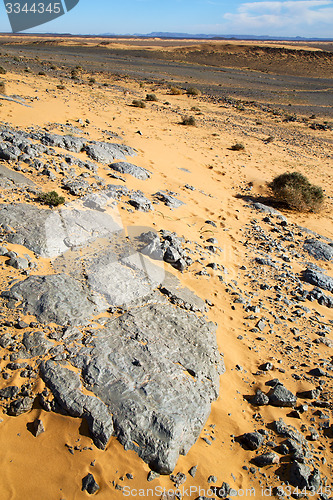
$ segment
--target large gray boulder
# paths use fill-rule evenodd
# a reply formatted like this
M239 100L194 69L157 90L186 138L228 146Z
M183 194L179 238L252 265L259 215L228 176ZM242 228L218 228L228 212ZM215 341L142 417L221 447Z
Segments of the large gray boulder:
M314 238L305 240L304 245L304 249L312 256L317 260L324 260L329 261L333 260L333 247L330 245L324 242Z
M46 323L54 323L62 325L70 324L73 325L84 323L86 319L91 317L99 312L103 308L101 303L88 291L83 286L80 282L65 274L58 275L38 276L34 275L12 286L10 290L2 293L2 296L12 300L20 300L24 311L37 317L39 321ZM105 304L104 309L108 308Z
M165 474L172 472L180 454L186 454L197 439L209 415L211 402L219 396L219 374L223 373L224 366L216 344L215 332L216 326L195 315L176 308L169 304L152 304L128 312L108 322L103 330L98 330L71 361L80 370L86 388L105 404L113 418L114 433L127 450L133 450L156 471ZM58 383L55 395L59 402L67 409L76 404L77 392L66 390L66 401L62 395L62 390ZM55 380L65 368L52 365L54 369L48 373L47 384L54 392ZM45 380L45 368L42 373Z

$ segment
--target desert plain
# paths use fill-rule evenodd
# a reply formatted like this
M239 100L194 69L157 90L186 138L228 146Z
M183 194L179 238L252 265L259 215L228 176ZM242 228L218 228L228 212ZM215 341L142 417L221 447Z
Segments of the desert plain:
M0 40L0 65L3 69L0 102L1 159L0 164L1 205L0 209L1 249L0 374L1 500L78 500L90 497L81 480L91 473L99 488L90 495L100 498L229 498L236 496L263 498L309 497L327 499L333 497L332 461L333 291L333 162L333 97L332 72L333 46L331 42L276 42L116 39L1 35ZM52 362L81 374L82 394L92 396L92 389L72 359L62 332L69 325L33 313L24 302L7 293L13 286L36 276L54 276L59 269L51 257L33 250L29 230L31 208L58 211L43 204L39 193L57 192L69 207L107 192L109 187L120 190L113 205L120 225L130 235L129 227L155 231L165 244L165 235L176 233L179 260L165 257L157 264L191 294L190 306L175 293L162 293L164 306L203 324L211 322L217 326L210 334L215 354L223 359L217 397L212 399L210 413L189 450L179 456L172 474L158 474L132 449L126 449L113 434L103 450L96 446L85 418L71 414L41 374L43 363ZM298 171L324 190L325 200L320 212L299 212L274 199L267 184L280 173ZM110 168L110 161L88 155L89 143L126 145L134 154L125 160L147 173L141 176ZM77 347L86 346L87 327L102 331L107 321L116 320L128 311L122 303L73 323L79 332ZM41 331L51 349L31 352L27 339ZM4 218L19 204L29 207L16 228ZM55 137L79 138L84 146L76 149ZM15 400L29 399L32 404L15 415ZM39 153L32 155L20 143L24 138ZM185 374L189 384L197 384L195 369ZM42 422L43 432L36 432L36 420ZM22 230L25 238L12 238ZM45 388L52 404L46 405Z

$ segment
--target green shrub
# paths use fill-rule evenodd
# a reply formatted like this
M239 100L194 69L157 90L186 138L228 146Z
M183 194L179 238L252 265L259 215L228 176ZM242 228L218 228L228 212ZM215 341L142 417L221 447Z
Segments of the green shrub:
M145 108L146 106L145 102L141 100L133 100L132 103L133 106L136 107L141 108Z
M187 125L194 126L196 125L196 121L194 117L192 116L184 116L183 115L181 124L183 125Z
M6 74L7 72L1 65L0 68L0 74Z
M230 149L234 151L240 151L245 150L245 146L241 143L235 143Z
M146 101L150 101L157 102L158 100L158 99L155 94L147 94L146 97Z
M200 95L200 91L197 88L193 87L189 87L186 91L187 95L196 96Z
M42 193L38 196L38 200L50 206L54 206L55 207L65 202L65 198L61 196L60 197L56 191L52 191L47 193Z
M90 77L92 78L89 78L88 83L91 84L95 84L96 83L96 79L94 77Z
M299 211L316 211L320 209L324 200L324 194L322 188L311 184L305 176L298 172L287 173L288 172L275 177L269 186L272 190L275 197L280 201L287 203L289 207L293 208Z

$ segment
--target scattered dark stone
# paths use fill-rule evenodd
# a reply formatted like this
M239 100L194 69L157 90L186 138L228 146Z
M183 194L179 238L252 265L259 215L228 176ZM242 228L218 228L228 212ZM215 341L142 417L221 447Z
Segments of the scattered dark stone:
M252 462L259 467L263 467L268 465L277 464L278 464L280 460L278 455L272 452L268 452L261 455L259 455L254 458L253 458Z
M248 449L252 450L256 450L260 447L261 447L264 441L264 436L258 432L253 432L251 433L247 433L243 434L240 438L241 443Z
M263 371L268 371L273 370L273 364L269 362L267 362L259 366L259 369Z
M99 486L95 480L93 475L90 473L88 473L82 480L82 491L87 491L87 493L91 494L91 495L96 493L99 489Z
M179 471L176 475L172 474L170 476L170 480L175 484L176 488L185 483L187 478L185 474L180 472Z
M11 403L11 404L8 410L8 415L14 416L18 416L25 413L29 412L32 408L34 403L34 399L29 397L23 397Z
M40 419L36 419L33 423L33 428L35 437L37 437L44 432L45 432L45 429L43 423Z
M261 406L269 404L270 399L269 398L268 396L259 389L256 392L255 396L254 396L250 399L250 403L255 406Z
M190 471L188 471L191 476L192 477L194 478L197 472L197 470L198 466L193 466L188 470Z
M319 377L326 376L326 372L325 371L318 367L312 369L307 373L310 375L315 377Z
M272 389L268 395L269 399L269 403L274 406L281 407L293 407L297 401L297 397L293 394L281 384L278 384Z
M156 472L152 471L151 470L148 474L147 479L148 482L150 482L160 477L160 474Z

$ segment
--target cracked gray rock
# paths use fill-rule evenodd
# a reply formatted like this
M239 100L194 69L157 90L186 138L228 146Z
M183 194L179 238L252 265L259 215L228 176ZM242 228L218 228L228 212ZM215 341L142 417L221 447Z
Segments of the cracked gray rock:
M83 245L95 240L100 237L112 234L122 229L115 217L107 213L96 210L81 210L77 208L64 208L52 210L48 209L41 209L32 205L20 204L13 204L9 205L0 205L0 218L1 224L14 229L7 232L7 238L10 243L22 245L43 257L57 257L73 247Z
M101 400L96 397L83 394L80 390L82 386L79 375L76 373L51 361L46 361L41 364L41 375L43 379L52 392L58 403L73 417L81 417L86 418L91 436L96 446L101 449L105 448L113 432L113 425L112 418L106 406Z
M72 365L80 369L85 387L107 406L113 419L114 433L125 448L133 450L157 472L164 474L172 473L180 453L185 455L197 439L209 415L211 402L219 396L219 374L224 373L224 365L217 348L215 336L215 325L199 318L194 314L180 310L169 304L153 304L132 310L115 319L111 320L87 342L71 360ZM46 381L51 390L56 387L56 398L67 410L76 407L78 385L76 381L75 391L68 389L68 382L64 381L65 400L63 396L63 383L55 385L54 379L66 369L51 362L43 365L42 373L45 379L45 367L52 366Z
M308 268L302 273L302 277L304 281L315 286L333 293L333 278L324 274L323 273L313 269Z
M127 146L119 144L113 143L109 143L92 141L85 145L85 149L86 153L91 159L103 164L109 164L116 160L125 160L127 156L135 156L136 152L131 148Z
M116 162L118 163L113 163L109 165L111 169L123 174L128 174L138 179L143 180L147 180L151 176L149 171L143 168L127 162Z
M312 256L317 260L333 261L333 246L317 239L313 238L305 240L304 245L304 249Z
M2 293L2 296L12 300L21 300L23 311L37 317L40 322L47 323L54 323L62 325L75 325L84 323L86 319L91 317L98 313L100 309L91 293L85 289L80 282L65 274L57 274L59 275L37 276L31 276L25 280L16 284L8 291Z

